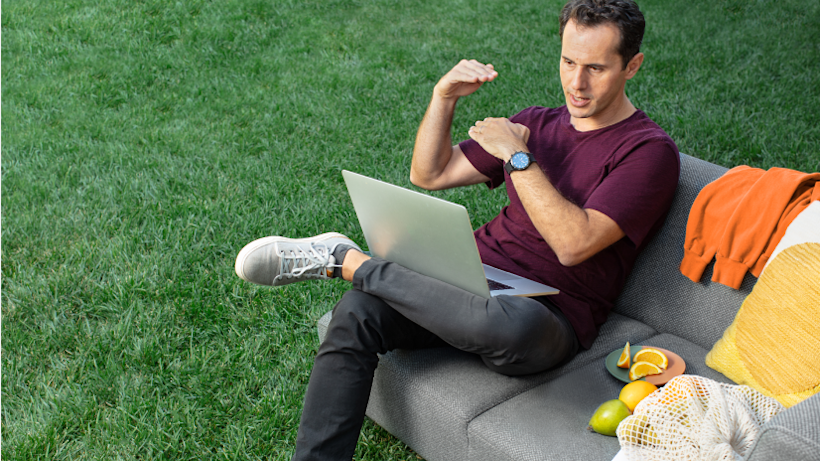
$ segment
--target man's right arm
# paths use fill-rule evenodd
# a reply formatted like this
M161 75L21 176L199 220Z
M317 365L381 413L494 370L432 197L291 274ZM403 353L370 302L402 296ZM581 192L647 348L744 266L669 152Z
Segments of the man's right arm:
M432 98L418 131L412 159L410 178L413 184L428 190L437 190L486 182L488 178L477 170L467 158L458 145L452 145L451 130L453 116L458 98L472 94L485 82L491 81L498 75L490 64L485 65L473 60L462 60L438 82L434 89Z

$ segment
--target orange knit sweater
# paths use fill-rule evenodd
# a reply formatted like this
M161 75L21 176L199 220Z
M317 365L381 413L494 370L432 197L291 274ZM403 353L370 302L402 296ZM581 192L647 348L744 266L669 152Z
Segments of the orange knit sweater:
M772 168L767 171L747 166L739 166L730 170L720 178L703 188L692 206L688 219L684 244L684 255L680 268L681 272L695 282L699 282L705 269L712 259L716 259L712 280L736 289L740 286L747 270L757 277L793 219L814 200L820 200L820 173L809 174L782 168Z

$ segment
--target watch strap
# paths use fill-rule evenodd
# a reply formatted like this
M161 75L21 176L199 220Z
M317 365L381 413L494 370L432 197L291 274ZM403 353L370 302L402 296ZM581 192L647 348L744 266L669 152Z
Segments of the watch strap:
M505 162L503 166L506 173L509 175L514 171L514 169L512 165L508 160L507 162Z

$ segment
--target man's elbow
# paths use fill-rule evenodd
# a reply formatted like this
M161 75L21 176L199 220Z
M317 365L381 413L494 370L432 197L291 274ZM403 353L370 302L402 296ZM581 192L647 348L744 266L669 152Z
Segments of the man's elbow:
M571 267L579 264L585 260L572 256L560 256L559 254L558 259L561 265L565 267Z
M437 187L436 183L427 176L421 175L413 169L411 167L410 176L410 180L412 184L423 189L428 190L438 190L442 188Z
M426 184L423 177L420 176L415 170L411 168L410 175L410 180L412 184L418 187L422 188L427 189L425 186Z
M571 249L563 249L555 252L558 259L559 263L565 267L570 267L575 266L583 262L588 259L591 255L579 250Z
M597 254L626 236L613 220L610 226L604 225L605 229L601 230L601 224L596 227L600 230L594 230L584 229L583 227L571 228L565 232L564 239L557 239L552 247L560 263L566 267L570 267L578 265L593 257ZM592 211L595 213L602 215L601 213Z

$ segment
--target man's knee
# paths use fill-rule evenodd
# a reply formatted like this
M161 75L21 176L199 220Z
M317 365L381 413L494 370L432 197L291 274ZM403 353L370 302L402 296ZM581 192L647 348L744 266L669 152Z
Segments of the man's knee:
M374 296L355 289L351 289L345 293L338 303L334 307L331 322L331 326L335 323L346 323L351 322L357 324L366 323L371 319L378 319L383 313L385 305L383 301Z
M536 301L507 297L497 297L490 301L498 304L496 312L501 313L491 327L495 330L490 334L496 342L495 354L482 355L483 362L493 371L507 375L524 375L543 371L559 364L566 356L567 337L559 321L549 309Z
M384 348L382 326L384 322L384 316L388 314L389 307L380 299L369 294L354 289L346 292L334 308L332 317L328 327L326 340L346 347L363 348L376 352L382 353Z
M531 347L537 338L541 338L553 321L552 314L547 308L536 301L509 296L499 296L488 301L499 305L493 309L497 314L488 318L487 328L494 330L490 334L497 337L503 344L514 348L519 347Z

